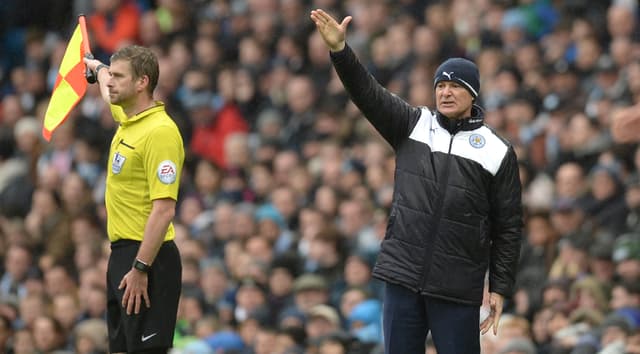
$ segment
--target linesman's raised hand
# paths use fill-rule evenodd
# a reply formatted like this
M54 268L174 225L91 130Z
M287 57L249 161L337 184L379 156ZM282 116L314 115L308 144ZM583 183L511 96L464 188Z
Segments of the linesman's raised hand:
M351 21L353 17L348 16L343 19L341 23L339 23L331 16L322 9L311 10L310 18L313 20L325 43L331 51L339 51L344 49L346 41L346 30L348 25Z

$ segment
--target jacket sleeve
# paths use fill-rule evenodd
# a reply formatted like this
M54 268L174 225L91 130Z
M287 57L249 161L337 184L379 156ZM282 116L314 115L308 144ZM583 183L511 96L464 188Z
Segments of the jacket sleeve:
M407 137L418 120L421 113L420 109L410 105L404 100L382 87L375 79L361 64L348 44L341 52L331 52L331 58L336 71L351 99L387 142L395 149L400 141Z
M491 234L492 242L490 260L489 279L490 291L498 293L507 298L512 297L521 245L523 221L521 197L521 185L516 155L511 145L504 158L501 166L492 183L491 192Z

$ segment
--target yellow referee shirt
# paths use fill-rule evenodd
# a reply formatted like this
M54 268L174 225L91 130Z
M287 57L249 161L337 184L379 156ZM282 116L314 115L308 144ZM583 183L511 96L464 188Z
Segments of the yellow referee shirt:
M152 208L152 201L156 199L169 198L177 200L182 168L185 155L182 138L176 125L166 112L163 102L157 102L155 106L131 117L127 117L119 106L112 105L111 109L114 119L120 123L111 143L105 196L107 215L107 228L109 240L113 242L121 239L142 240L146 223ZM165 236L165 241L174 239L174 228L171 222Z

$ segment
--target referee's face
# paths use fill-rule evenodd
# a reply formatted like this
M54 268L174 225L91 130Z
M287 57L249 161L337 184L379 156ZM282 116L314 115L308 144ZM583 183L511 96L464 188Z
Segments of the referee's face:
M125 109L128 107L133 106L137 100L138 96L144 92L146 85L143 84L149 80L145 78L134 78L130 62L125 60L116 60L111 62L110 69L111 76L107 85L109 90L110 103L121 106Z

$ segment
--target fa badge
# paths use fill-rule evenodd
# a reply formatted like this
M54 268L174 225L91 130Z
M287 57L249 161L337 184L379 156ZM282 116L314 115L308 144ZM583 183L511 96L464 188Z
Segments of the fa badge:
M177 170L176 166L172 161L168 160L163 160L159 165L157 171L157 175L160 181L165 184L170 184L175 182L177 177Z
M485 144L485 139L482 135L478 134L472 134L469 138L469 142L472 147L477 148L482 148Z
M116 152L113 157L112 164L112 173L115 174L119 174L121 171L126 159L126 157L118 152Z

